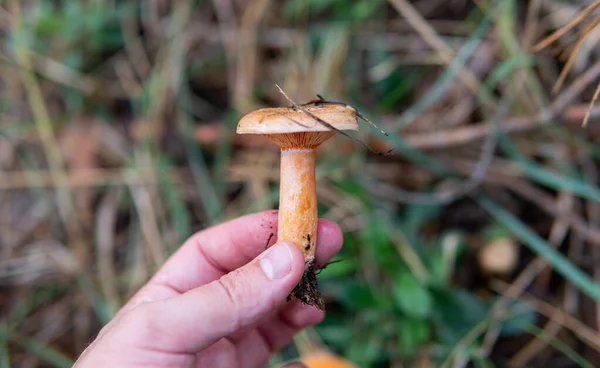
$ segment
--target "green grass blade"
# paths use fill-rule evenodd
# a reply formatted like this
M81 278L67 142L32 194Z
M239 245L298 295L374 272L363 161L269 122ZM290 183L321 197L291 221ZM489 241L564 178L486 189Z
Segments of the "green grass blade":
M206 160L201 150L193 139L193 128L192 124L187 117L181 116L179 120L179 125L182 139L184 143L184 147L200 198L204 206L207 215L211 224L215 221L222 210L222 206L218 199L218 196L211 178Z
M84 272L80 272L79 274L75 276L79 286L89 300L93 308L96 313L102 324L106 324L112 319L113 315L111 311L106 302L98 291L97 288L90 279Z
M534 325L529 325L524 328L531 334L542 340L556 349L562 353L574 362L580 367L587 368L592 368L595 366L588 361L582 356L574 350L569 346L557 338L550 335L538 327Z
M178 189L168 175L159 175L159 188L169 210L171 216L171 220L176 231L178 243L182 243L187 237L191 235L191 220L187 209ZM169 172L170 168L170 162L167 157L163 156L157 158L157 172Z
M457 53L455 58L448 66L436 84L429 89L425 95L421 98L398 118L392 130L396 132L401 128L412 121L421 114L442 96L445 91L450 87L458 72L472 55L478 45L480 40L485 34L492 22L490 16L486 15L471 35L463 47ZM492 98L487 94L481 98Z
M489 93L495 89L499 83L507 79L512 74L517 70L524 68L532 67L534 64L533 58L528 55L519 54L513 57L502 62L491 72L489 77L485 80L484 87Z
M214 165L213 164L215 188L219 199L223 204L226 200L227 188L227 168L231 157L233 137L236 133L235 133L237 122L237 113L233 110L228 112L228 113L223 121L224 128L218 143L215 154Z
M522 222L493 200L483 196L477 196L476 199L482 207L510 230L528 246L533 251L545 259L554 269L591 298L600 303L600 288L588 275L583 272L561 253L554 249L545 241Z
M576 132L572 132L563 126L557 124L553 124L550 128L556 135L559 139L567 143L572 144L583 150L598 160L600 160L600 147L592 141L587 140L582 136L578 135Z
M574 178L547 170L541 167L537 164L524 156L511 141L509 137L504 133L496 129L496 133L499 134L499 143L508 155L521 167L524 174L534 181L551 188L569 192L596 202L600 202L600 190L580 179Z
M0 340L8 340L18 345L29 353L38 357L48 363L52 366L58 368L69 368L73 366L74 362L63 354L47 346L25 336L20 335L15 332L8 331L4 328L0 328Z
M452 171L447 166L423 152L411 146L399 135L393 132L389 132L387 139L393 146L395 151L398 151L398 154L410 160L419 165L419 167L423 169L438 175L452 175Z
M5 323L0 324L0 368L10 368L10 357L8 349L8 342L7 335L8 329Z

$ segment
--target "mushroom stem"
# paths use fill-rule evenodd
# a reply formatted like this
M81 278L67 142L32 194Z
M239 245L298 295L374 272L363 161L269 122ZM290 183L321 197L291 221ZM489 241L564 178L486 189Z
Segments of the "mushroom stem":
M297 148L286 148L282 147L281 152L280 197L278 231L278 239L292 242L302 250L305 260L305 270L302 278L291 294L305 304L313 305L322 310L324 309L324 303L318 288L316 277L315 253L316 247L318 217L315 176L316 146L331 135L330 134L314 135L313 138L318 138L319 142L313 146Z
M334 131L319 131L315 132L301 132L282 134L269 134L265 136L281 148L280 189L279 222L278 227L278 239L292 242L303 252L305 260L305 271L302 278L291 295L304 303L324 309L324 304L317 287L315 257L318 218L315 174L316 148L335 133Z
M304 254L306 272L313 265L316 245L318 216L317 205L315 175L315 164L316 154L313 148L292 148L290 149L282 149L281 154L280 187L279 219L278 224L278 239L292 242L301 249Z

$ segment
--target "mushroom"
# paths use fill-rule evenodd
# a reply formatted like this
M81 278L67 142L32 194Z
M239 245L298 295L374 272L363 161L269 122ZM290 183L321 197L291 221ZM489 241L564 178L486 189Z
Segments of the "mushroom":
M358 131L357 110L350 106L339 103L330 103L323 101L313 101L304 105L285 108L264 108L245 115L239 122L237 128L237 134L262 134L281 148L280 187L280 195L278 221L278 240L290 241L300 248L305 257L305 274L291 295L305 303L323 309L325 305L317 288L316 276L315 253L317 241L317 223L318 219L315 174L316 147L334 135L336 131L349 130Z
M514 239L507 237L500 237L490 241L489 243L485 244L478 254L478 260L481 269L486 276L507 276L511 274L517 265L518 261L518 247Z

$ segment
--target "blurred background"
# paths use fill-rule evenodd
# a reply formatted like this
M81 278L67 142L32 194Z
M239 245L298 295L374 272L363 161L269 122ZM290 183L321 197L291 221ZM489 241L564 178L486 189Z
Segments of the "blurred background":
M0 170L0 367L67 367L120 307L188 236L205 227L246 213L278 207L278 149L260 136L237 136L234 129L241 115L260 107L290 105L274 87L277 82L297 104L320 96L350 104L391 134L387 138L365 124L356 137L391 155L379 156L339 134L320 148L317 172L320 215L336 221L345 233L344 249L318 277L329 310L325 322L303 333L269 363L275 367L320 345L362 367L600 367L600 188L599 107L590 107L599 83L600 1L556 0L507 1L425 0L271 0L19 1L0 1Z

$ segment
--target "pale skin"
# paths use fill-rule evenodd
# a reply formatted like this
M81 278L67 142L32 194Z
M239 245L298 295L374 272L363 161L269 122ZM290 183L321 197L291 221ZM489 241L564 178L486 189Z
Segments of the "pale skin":
M75 366L80 368L85 367L262 367L273 353L289 343L296 332L322 320L324 313L312 306L302 305L297 299L287 303L286 298L301 278L304 271L304 256L296 245L284 242L277 243L265 251L265 245L270 234L275 233L270 244L277 238L277 211L268 211L241 217L202 231L192 236L134 296L101 331L96 339L81 355ZM342 247L342 235L338 226L330 220L319 219L316 261L320 266L327 263Z

